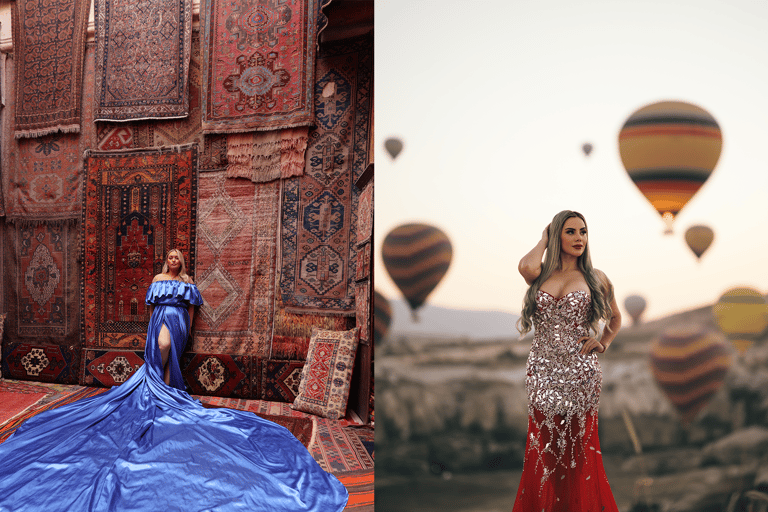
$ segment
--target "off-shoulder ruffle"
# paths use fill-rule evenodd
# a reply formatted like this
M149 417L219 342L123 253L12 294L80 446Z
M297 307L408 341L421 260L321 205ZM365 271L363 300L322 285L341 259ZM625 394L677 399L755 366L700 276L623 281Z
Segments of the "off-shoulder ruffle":
M187 302L192 305L201 305L203 301L202 297L196 285L192 283L187 283L175 280L164 280L151 283L145 299L146 304L156 304L160 299L171 298L176 298Z

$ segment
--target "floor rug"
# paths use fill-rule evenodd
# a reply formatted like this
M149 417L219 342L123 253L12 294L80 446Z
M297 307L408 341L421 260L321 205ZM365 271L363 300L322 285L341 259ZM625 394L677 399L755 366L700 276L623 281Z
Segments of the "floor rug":
M82 98L81 93L86 31L88 20L89 2L77 0L54 0L43 2L31 0L16 0L13 9L13 49L15 56L17 82L16 86L15 137L37 137L58 131L68 133L80 131Z
M95 144L95 130L93 122L93 96L94 44L88 44L85 55L84 76L78 95L82 94L82 126L79 133L55 133L33 138L13 138L13 116L3 114L2 169L0 177L4 194L4 205L7 220L17 222L39 221L56 222L80 218L82 207L83 152ZM7 90L17 90L16 84L24 81L17 78L18 65L16 59L7 59L6 74L3 78ZM12 113L16 108L16 99L12 93L6 97L5 113Z
M177 118L187 116L189 103L188 76L191 44L192 0L156 0L152 2L125 0L95 0L96 75L95 80L97 104L95 108L95 119L99 121L123 121L127 120Z
M202 125L204 133L233 133L251 131L265 131L300 126L310 126L313 122L313 91L318 18L322 5L316 0L205 0L201 3L203 63L202 99Z
M312 450L313 455L318 454L317 459L326 471L336 474L352 471L374 469L374 460L359 436L354 433L354 429L342 426L340 422L317 417L317 429Z
M349 494L348 502L343 511L358 512L374 512L374 470L363 470L365 471L354 472L337 475L337 477L346 488Z
M0 425L5 422L22 413L36 404L36 403L48 394L44 392L38 393L22 393L0 390L0 403L4 404L0 410Z
M312 440L313 432L313 421L309 418L289 417L254 413L263 418L278 424L288 429L305 447L309 447ZM219 406L204 403L203 406L207 408L219 408Z
M154 275L160 273L166 253L170 248L177 248L184 254L189 275L194 275L195 261L195 233L197 190L197 145L141 150L124 150L111 152L91 151L87 155L83 212L82 259L83 276L82 311L83 324L82 335L85 348L126 348L139 351L144 348L149 316L145 301L146 291Z
M282 216L282 268L280 286L283 301L288 311L327 313L332 312L351 316L355 315L354 292L356 253L357 205L360 192L354 184L368 165L368 138L371 127L371 95L373 68L372 38L356 38L323 46L317 60L315 92L316 128L310 130L304 176L284 180Z

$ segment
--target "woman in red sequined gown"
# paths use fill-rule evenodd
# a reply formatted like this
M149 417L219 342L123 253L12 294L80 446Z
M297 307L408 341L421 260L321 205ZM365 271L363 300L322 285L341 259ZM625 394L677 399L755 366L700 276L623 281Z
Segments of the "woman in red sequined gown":
M520 322L520 331L524 336L534 325L535 333L527 364L526 388L529 400L529 422L524 466L513 512L617 512L617 507L604 471L598 436L598 407L602 378L598 355L605 352L621 327L621 317L610 282L604 273L592 267L587 241L587 229L584 217L576 212L566 210L557 214L544 231L541 240L520 262L519 271L529 285ZM596 338L601 319L606 323L601 338Z

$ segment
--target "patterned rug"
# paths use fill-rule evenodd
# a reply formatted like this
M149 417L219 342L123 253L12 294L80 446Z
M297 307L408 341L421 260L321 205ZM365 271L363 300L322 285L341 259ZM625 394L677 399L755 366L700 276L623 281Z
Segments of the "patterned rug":
M153 1L95 0L96 73L95 78L97 105L95 109L95 119L102 121L123 121L135 119L156 119L184 117L188 115L188 76L191 40L192 0L159 0Z
M97 149L108 150L169 146L197 142L199 146L198 171L217 170L227 165L226 154L227 135L203 135L201 125L201 79L202 81L200 36L198 30L193 30L191 37L191 56L189 64L189 115L185 118L144 122L112 123L99 123Z
M323 5L317 0L205 0L201 6L203 43L202 124L204 133L231 133L251 131L265 131L300 126L310 126L313 122L313 92L318 16Z
M82 254L83 270L82 315L83 319L82 338L86 349L126 349L138 352L143 350L150 312L144 302L147 289L154 275L161 272L165 255L170 248L177 248L184 254L189 274L194 276L195 260L195 214L197 193L196 146L178 146L166 148L109 152L90 151L87 158L83 216ZM82 383L90 370L85 365Z
M305 155L308 138L308 126L267 132L253 132L242 134L230 134L227 139L227 176L231 178L243 177L258 183L298 176L303 173L305 162Z
M355 318L336 315L325 315L317 313L311 313L299 314L287 311L280 297L277 297L277 309L274 322L274 333L272 341L271 358L280 359L306 360L313 327L326 330L343 331L354 327Z
M16 86L15 137L37 137L58 131L70 133L80 131L82 98L81 85L89 3L77 0L53 0L45 2L30 0L16 0L13 9L13 49L15 57L17 82Z
M354 287L356 256L357 205L360 191L353 185L368 165L368 137L371 126L372 48L372 38L358 38L323 46L317 62L317 82L315 86L316 128L310 131L304 176L284 180L282 219L282 269L280 286L285 309L323 313L331 311L346 315L354 315Z
M88 43L85 55L85 70L82 82L82 108L83 124L80 133L56 133L34 138L14 139L13 134L13 115L3 115L2 168L1 176L5 195L4 205L7 219L11 221L58 221L80 218L82 206L81 194L83 170L83 152L95 144L95 131L93 123L93 93L94 45ZM19 89L16 85L17 59L8 59L5 78L7 90ZM12 93L6 97L6 112L13 112L16 107L16 99Z
M260 384L260 393L259 398L263 400L292 403L298 394L298 389L301 378L301 374L305 361L289 360L266 360L259 360L258 377Z
M4 391L0 388L0 401L3 405L0 411L0 425L20 414L26 411L47 395L45 392L24 392Z
M343 511L358 512L374 512L374 470L366 470L364 471L354 472L341 474L337 476L340 481L346 488L349 494L348 502Z
M254 242L256 235L256 185L248 180L227 180L225 170L201 174L198 187L196 282L205 302L199 309L195 319L195 328L192 351L247 355L254 353L252 295L256 271L254 265L257 248Z
M5 263L4 284L6 291L6 317L2 346L3 375L11 378L77 384L80 367L80 270L77 260L79 253L79 225L75 223L40 223L34 224L21 223L6 225L4 229Z

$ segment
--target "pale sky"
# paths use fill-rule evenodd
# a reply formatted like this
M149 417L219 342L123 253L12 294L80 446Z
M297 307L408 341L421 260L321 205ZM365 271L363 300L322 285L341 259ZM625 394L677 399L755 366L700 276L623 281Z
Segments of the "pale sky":
M620 305L631 293L644 296L648 304L644 317L648 320L715 302L729 287L748 286L768 294L768 3L764 0L673 0L535 1L503 0L389 0L376 2L375 142L376 146L375 255L376 289L389 298L401 297L381 261L381 243L390 230L405 222L425 222L442 228L453 241L454 255L449 272L427 301L438 306L519 312L527 285L517 271L517 261L537 243L544 227L563 209L577 210L586 216L593 264L612 279ZM723 136L723 150L713 174L676 218L673 235L664 235L664 222L627 176L618 152L618 133L628 116L641 107L662 100L688 101L709 111L719 123ZM716 232L713 244L698 263L682 237L692 224L707 224ZM383 148L385 138L399 136L406 146L394 162ZM588 158L580 148L585 141L595 146Z

